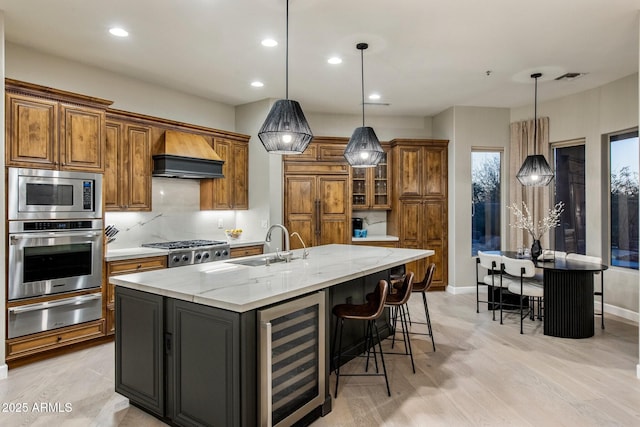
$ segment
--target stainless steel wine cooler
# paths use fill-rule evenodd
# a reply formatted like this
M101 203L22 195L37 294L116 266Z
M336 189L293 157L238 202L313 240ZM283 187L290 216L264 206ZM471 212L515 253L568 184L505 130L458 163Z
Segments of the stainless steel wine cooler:
M260 398L260 425L267 427L279 427L290 426L324 402L325 382L325 297L323 291L260 311L259 310L260 336L260 372L261 390L268 390Z

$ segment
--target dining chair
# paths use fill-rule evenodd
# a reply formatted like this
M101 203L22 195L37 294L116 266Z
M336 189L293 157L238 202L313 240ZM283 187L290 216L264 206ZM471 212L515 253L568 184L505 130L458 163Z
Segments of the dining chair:
M538 305L538 318L542 320L542 302L544 294L543 282L535 278L536 272L534 263L529 259L518 259L507 257L502 257L503 271L514 279L509 280L508 290L511 292L520 296L520 333L523 334L523 319L525 316L523 308L523 302L525 296L529 298L529 310L527 314L533 321L536 300Z
M500 306L501 312L501 324L502 322L502 292L508 285L508 281L503 281L502 268L502 255L490 254L482 251L478 251L476 261L476 312L479 313L479 303L486 303L492 305L493 317L495 321L495 313L496 307ZM479 291L479 286L487 286L488 290L488 296L490 295L486 301L480 300ZM499 304L495 300L495 291L497 287L499 295ZM486 274L479 273L479 266L486 270Z
M599 271L594 274L599 274L601 279L600 290L595 290L594 293L595 296L600 296L601 308L600 313L593 313L601 316L601 329L605 329L604 318L604 271ZM602 265L602 259L599 257L580 254L574 253L569 253L566 257L567 260L573 260Z

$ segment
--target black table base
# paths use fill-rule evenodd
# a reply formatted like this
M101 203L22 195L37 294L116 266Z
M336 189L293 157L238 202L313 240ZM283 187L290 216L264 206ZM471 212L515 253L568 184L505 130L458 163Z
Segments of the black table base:
M544 334L557 337L568 338L588 338L594 336L594 280L592 271L579 271L573 270L567 271L544 269Z

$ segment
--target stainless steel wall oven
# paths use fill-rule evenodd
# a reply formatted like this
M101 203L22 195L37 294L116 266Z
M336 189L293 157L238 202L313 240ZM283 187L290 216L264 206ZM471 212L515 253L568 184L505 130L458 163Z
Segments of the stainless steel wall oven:
M8 300L13 300L92 288L100 288L102 280L103 238L102 219L90 220L48 221L13 221L9 223L9 273Z
M102 318L102 297L101 293L103 260L102 175L90 173L10 168L8 172L8 315L8 339L24 335L98 319ZM77 291L94 290L89 294L78 295ZM39 297L37 302L29 303L29 299ZM64 299L61 294L75 292Z

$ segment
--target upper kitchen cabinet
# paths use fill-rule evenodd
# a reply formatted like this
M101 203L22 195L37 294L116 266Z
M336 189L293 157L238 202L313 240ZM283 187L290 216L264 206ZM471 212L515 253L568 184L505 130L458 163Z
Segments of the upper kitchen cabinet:
M213 149L224 162L222 169L224 178L204 179L200 181L200 210L245 210L249 208L248 195L248 145L249 137L242 135L229 135L227 136L213 136Z
M384 158L375 168L352 168L352 206L353 210L387 210L391 209L391 196L392 186L390 174L390 157L388 144L382 144L386 154Z
M425 196L446 197L447 191L447 147L448 141L442 140L425 140L395 139L391 142L393 149L393 158L396 165L395 169L396 175L394 179L397 197L421 197Z
M347 162L343 154L349 138L337 137L315 137L311 142L303 154L287 155L283 156L284 162L295 161L310 161L333 162Z
M81 95L6 78L5 97L6 119L6 166L97 172L103 172L105 164L105 112L111 101Z
M105 205L106 211L151 211L151 127L144 124L137 123L117 114L108 114L106 124L105 172L103 181Z

